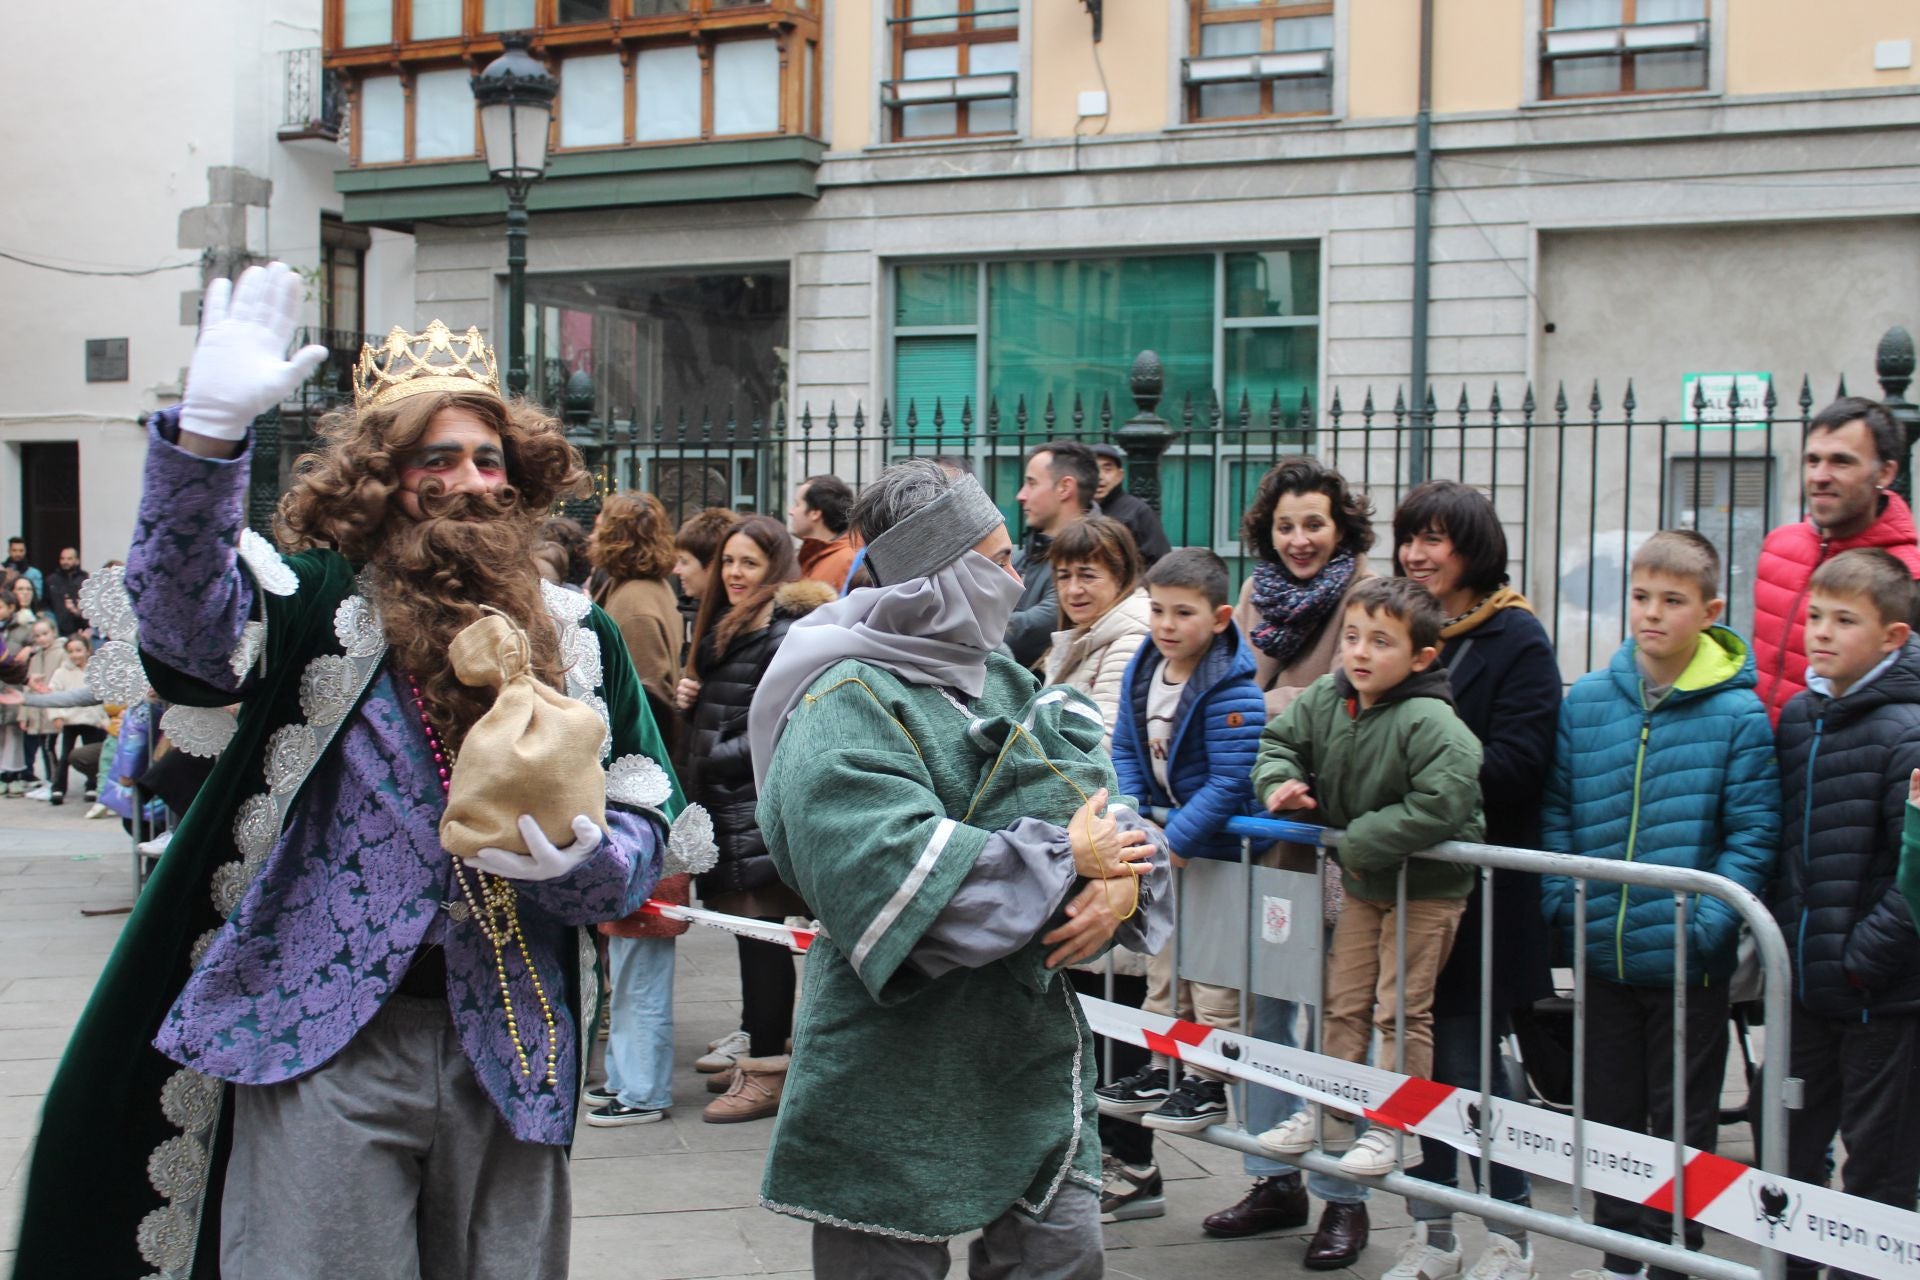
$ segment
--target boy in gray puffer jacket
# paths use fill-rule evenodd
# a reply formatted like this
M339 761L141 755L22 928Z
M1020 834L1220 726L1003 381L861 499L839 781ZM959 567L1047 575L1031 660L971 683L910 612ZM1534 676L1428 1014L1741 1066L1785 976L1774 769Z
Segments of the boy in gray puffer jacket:
M1791 1072L1809 1083L1806 1107L1790 1113L1789 1175L1819 1185L1828 1181L1827 1152L1837 1130L1845 1142L1845 1192L1912 1210L1920 1175L1920 943L1897 877L1910 776L1920 764L1920 647L1908 624L1916 586L1906 567L1882 549L1841 552L1812 574L1807 606L1808 689L1789 701L1776 728L1784 797L1782 855L1770 903L1795 955ZM1815 1265L1794 1260L1789 1275L1812 1277Z

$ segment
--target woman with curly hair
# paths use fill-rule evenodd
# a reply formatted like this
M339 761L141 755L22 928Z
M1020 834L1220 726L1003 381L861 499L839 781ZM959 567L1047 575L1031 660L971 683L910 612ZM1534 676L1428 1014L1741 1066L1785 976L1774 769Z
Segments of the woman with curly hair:
M672 699L680 665L682 621L673 589L668 581L676 556L674 535L663 505L651 494L636 491L616 494L605 501L587 544L587 553L599 581L592 598L617 622L655 718L672 744L678 738L678 718Z
M299 278L279 263L209 287L182 403L150 421L143 492L125 576L90 589L92 622L116 639L90 661L88 682L119 689L149 685L177 709L168 735L219 757L174 835L73 1037L45 1104L15 1268L19 1277L218 1273L314 1280L375 1267L488 1280L567 1274L570 1191L567 1160L594 997L585 926L632 912L656 885L679 798L618 628L582 595L543 586L531 559L541 520L586 477L558 422L536 406L501 396L494 357L477 330L395 331L359 355L353 409L330 416L279 509L280 550L246 528L251 422L293 390L328 353L312 346L287 357L300 309ZM606 769L604 812L520 815L495 846L452 857L440 832L456 767L485 776L510 767L469 740L495 693L460 683L448 655L469 624L502 615L524 632L530 673L600 713L581 758Z
M690 677L680 682L675 703L688 718L688 795L710 812L719 849L719 864L698 879L702 902L712 910L777 922L808 908L779 877L756 818L758 798L749 748L748 721L754 693L794 621L835 598L830 586L801 579L793 540L783 523L763 515L739 518L721 542L695 624ZM742 1027L695 1064L725 1082L726 1093L707 1107L702 1118L718 1124L775 1115L784 1086L796 986L793 954L783 946L737 937L742 987Z

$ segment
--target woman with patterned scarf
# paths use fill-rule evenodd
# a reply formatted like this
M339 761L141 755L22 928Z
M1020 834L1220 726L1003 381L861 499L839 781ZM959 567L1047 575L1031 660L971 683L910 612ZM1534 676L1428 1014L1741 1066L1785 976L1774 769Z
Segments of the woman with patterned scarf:
M1243 543L1257 560L1235 612L1235 621L1254 650L1257 683L1265 694L1267 718L1277 716L1312 682L1332 669L1337 657L1339 625L1346 596L1359 581L1372 575L1365 558L1373 540L1370 504L1336 470L1307 455L1283 458L1264 476L1242 523ZM1257 1180L1239 1202L1203 1220L1207 1234L1230 1238L1303 1225L1309 1217L1308 1189L1327 1203L1305 1256L1305 1265L1316 1270L1350 1266L1368 1242L1367 1188L1319 1172L1302 1181L1299 1171L1264 1156L1247 1155L1244 1169ZM1277 1043L1295 1044L1298 1010L1292 1002L1254 997L1252 1034ZM1249 1089L1247 1125L1277 1124L1298 1108L1297 1099L1275 1090ZM1279 845L1292 869L1312 871L1311 856L1297 846ZM1337 902L1337 885L1331 864L1328 884Z

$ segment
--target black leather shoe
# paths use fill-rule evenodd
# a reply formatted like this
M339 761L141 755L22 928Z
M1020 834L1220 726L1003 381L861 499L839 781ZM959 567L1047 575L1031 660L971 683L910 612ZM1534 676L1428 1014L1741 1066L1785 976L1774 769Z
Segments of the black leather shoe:
M1330 1203L1324 1207L1317 1230L1309 1243L1303 1265L1310 1270L1335 1270L1352 1266L1367 1245L1371 1227L1366 1205Z
M1299 1176L1274 1175L1257 1179L1247 1194L1235 1205L1212 1214L1203 1220L1202 1228L1207 1235L1224 1238L1240 1238L1271 1230L1304 1226L1310 1218L1310 1207L1307 1193Z

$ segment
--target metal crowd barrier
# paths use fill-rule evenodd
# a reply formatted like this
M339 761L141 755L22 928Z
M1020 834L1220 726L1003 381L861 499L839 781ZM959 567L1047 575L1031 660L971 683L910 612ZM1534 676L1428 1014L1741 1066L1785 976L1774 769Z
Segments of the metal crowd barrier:
M1240 1084L1234 1119L1186 1136L1378 1188L1385 1191L1711 1280L1782 1280L1786 1254L1764 1247L1759 1269L1686 1248L1684 1212L1672 1213L1672 1241L1663 1244L1585 1221L1585 1043L1587 882L1596 881L1669 890L1674 897L1672 1205L1686 1206L1686 1104L1687 898L1705 894L1729 904L1750 929L1764 973L1765 1050L1749 1115L1759 1129L1761 1170L1786 1174L1787 1110L1801 1107L1801 1082L1787 1076L1791 1012L1791 967L1786 942L1771 914L1754 894L1724 877L1702 871L1462 842L1446 842L1418 856L1479 868L1481 977L1479 1056L1480 1115L1493 1113L1492 980L1495 920L1492 875L1495 870L1570 876L1575 883L1573 1054L1573 1219L1496 1199L1489 1194L1491 1157L1486 1129L1479 1134L1480 1192L1444 1187L1399 1171L1377 1178L1356 1178L1340 1170L1337 1158L1317 1151L1290 1157L1274 1157L1243 1127L1247 1084ZM1209 911L1204 929L1176 927L1173 940L1174 1014L1179 1017L1180 981L1216 982L1221 954L1228 948L1239 950L1240 1035L1251 1037L1250 999L1254 993L1304 1001L1298 963L1291 966L1292 993L1257 989L1262 967L1259 887L1273 876L1296 876L1291 892L1314 880L1306 941L1291 947L1294 956L1319 954L1311 990L1315 1051L1322 1050L1325 956L1319 935L1328 853L1343 843L1343 831L1284 820L1237 817L1225 829L1241 839L1238 886L1227 898L1239 897L1238 929L1230 915ZM1235 864L1196 859L1172 875L1176 926L1188 894L1203 890L1216 904ZM1312 847L1317 865L1312 876L1256 864L1254 850L1280 841ZM1405 991L1406 883L1403 865L1396 894L1397 991ZM1399 1000L1395 1022L1396 1064L1405 1073L1405 1000ZM1191 959L1197 941L1200 961L1183 965L1183 939ZM1164 824L1168 810L1153 810L1149 815ZM1419 1140L1404 1133L1402 1148Z

